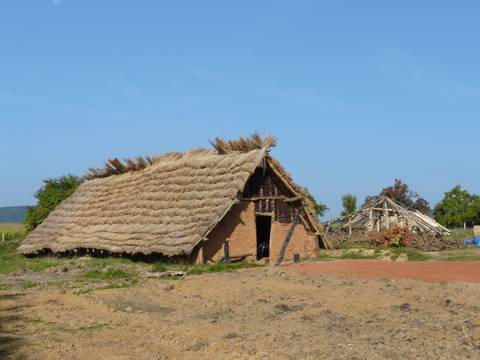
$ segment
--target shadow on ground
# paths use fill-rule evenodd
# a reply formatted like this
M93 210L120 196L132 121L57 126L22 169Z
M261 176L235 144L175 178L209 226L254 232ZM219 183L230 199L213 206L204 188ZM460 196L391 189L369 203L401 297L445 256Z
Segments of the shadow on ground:
M0 359L26 359L20 352L21 342L21 338L14 334L10 329L12 325L19 321L20 317L18 314L20 307L15 305L10 307L0 308ZM22 294L6 294L4 295L0 295L0 303L6 301L11 301L17 299Z

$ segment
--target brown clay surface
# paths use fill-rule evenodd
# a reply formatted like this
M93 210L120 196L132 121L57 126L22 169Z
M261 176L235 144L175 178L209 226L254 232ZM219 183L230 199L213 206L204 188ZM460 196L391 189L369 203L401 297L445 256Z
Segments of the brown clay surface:
M189 276L183 280L141 279L136 286L122 289L97 290L83 294L81 289L95 285L63 279L61 283L44 282L36 288L26 289L13 285L12 281L28 273L0 276L0 280L12 286L0 291L0 359L77 359L81 360L104 359L133 359L137 360L172 359L430 359L480 359L480 283L433 283L411 280L379 278L347 278L330 274L318 274L322 266L301 269L315 269L315 274L293 271L288 267L251 269L237 272ZM327 269L335 264L326 264Z
M335 274L362 277L380 277L406 279L413 279L431 282L465 282L480 283L480 262L472 261L455 262L449 261L413 262L393 262L378 260L340 260L317 263L296 265L289 266L293 269L312 274Z

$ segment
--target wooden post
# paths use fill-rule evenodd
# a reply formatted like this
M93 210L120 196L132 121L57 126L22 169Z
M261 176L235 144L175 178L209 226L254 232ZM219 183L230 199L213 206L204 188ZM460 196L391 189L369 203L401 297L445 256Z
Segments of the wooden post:
M281 264L283 262L286 250L290 241L296 226L297 225L300 218L300 216L303 212L304 210L304 206L303 203L296 213L292 222L291 227L284 241L278 258L275 265L277 266Z
M373 219L373 211L374 210L370 209L369 214L369 231L373 232L374 230L374 224L375 226Z
M384 202L384 213L386 225L386 229L388 229L390 228L390 224L389 213L388 206L387 202Z
M326 230L325 231L326 236L327 235L330 229L331 220L329 220L327 224Z
M5 235L6 234L2 233L2 238L1 236L2 240L2 243L4 243L5 239Z
M349 230L348 236L351 237L352 235L352 221L351 223L352 218L350 215L348 225L348 232Z
M230 260L229 245L229 239L227 238L224 243L224 263L228 263L227 264L231 262Z

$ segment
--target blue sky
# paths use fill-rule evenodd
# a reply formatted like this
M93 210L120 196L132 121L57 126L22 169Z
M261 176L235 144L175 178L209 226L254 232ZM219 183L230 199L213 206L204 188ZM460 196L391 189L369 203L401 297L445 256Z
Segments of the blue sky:
M230 138L258 131L274 134L279 138L279 145L273 152L299 183L308 186L316 197L330 207L328 218L337 215L341 207L341 196L350 191L360 200L401 178L432 203L439 201L445 192L458 183L471 191L480 193L480 169L478 165L480 130L480 28L478 24L480 5L478 1L208 1L10 0L0 4L0 149L3 170L0 175L0 206L34 203L33 195L44 179L68 173L83 174L88 167L101 165L108 157L129 157L208 145L208 139L218 136Z

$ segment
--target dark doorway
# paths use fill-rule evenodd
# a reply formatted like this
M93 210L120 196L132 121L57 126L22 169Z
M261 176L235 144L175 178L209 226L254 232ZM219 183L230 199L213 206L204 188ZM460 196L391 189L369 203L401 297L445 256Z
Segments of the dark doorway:
M272 216L258 216L257 214L256 219L257 246L257 260L264 258L268 258L270 250L270 240L272 220Z

